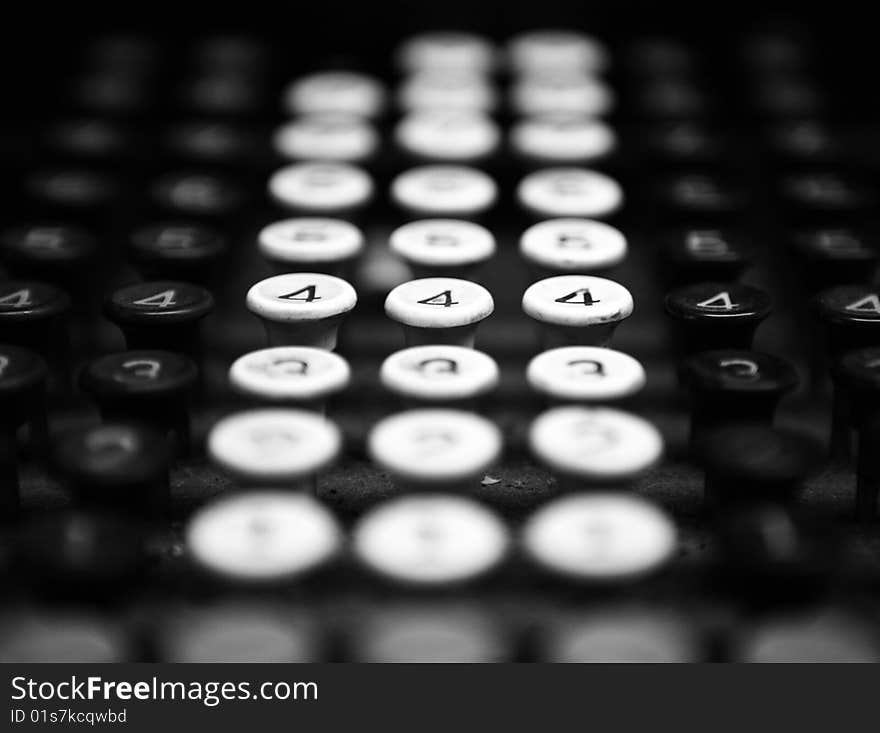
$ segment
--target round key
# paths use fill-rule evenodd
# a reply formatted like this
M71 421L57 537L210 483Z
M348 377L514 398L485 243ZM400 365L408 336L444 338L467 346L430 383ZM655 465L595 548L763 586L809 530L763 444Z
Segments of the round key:
M539 644L541 660L553 663L644 663L652 664L701 662L704 658L705 652L698 634L690 625L687 619L662 609L623 607L604 608L584 614L579 614L561 619L542 631Z
M396 58L398 67L405 72L415 72L424 70L484 73L491 72L495 63L495 52L490 42L486 39L474 34L458 31L434 31L417 35L408 39L398 48Z
M64 329L66 319L71 307L71 301L67 293L49 284L36 281L7 280L0 283L0 343L20 345L34 350L49 362L62 361L66 350L66 333Z
M160 350L130 350L100 357L90 362L81 373L79 382L82 389L95 400L105 420L124 422L130 420L143 422L169 434L177 452L186 453L190 445L188 403L198 378L198 369L191 359L181 354Z
M360 562L384 578L400 583L421 586L445 586L467 582L484 575L499 565L507 553L509 540L505 525L493 512L469 498L439 494L402 497L386 502L371 510L358 521L352 533L353 552Z
M207 452L212 461L239 481L251 485L273 485L298 486L311 480L319 471L332 463L339 454L342 444L341 434L336 425L320 415L300 409L267 408L234 413L222 419L213 426L207 439Z
M562 483L577 487L599 483L632 481L656 465L663 454L663 438L657 429L649 422L635 415L613 408L601 407L561 406L545 411L532 422L528 435L529 446L534 456L562 478Z
M657 571L671 560L678 547L677 531L671 519L657 506L636 496L622 493L581 493L558 498L534 512L527 520L521 531L521 546L527 558L540 568L567 579L590 583L621 583L634 581Z
M517 185L516 196L521 206L541 218L560 217L576 217L599 218L613 214L623 205L623 194L620 185L607 175L591 170L572 167L542 169L528 175Z
M857 348L873 346L880 343L880 289L867 285L844 285L822 291L814 298L814 305L826 336L828 350L833 360L846 352Z
M700 441L701 461L706 473L705 486L705 500L710 508L767 501L785 504L790 500L809 475L815 471L822 454L815 440L804 433L761 425L731 425L714 430Z
M490 231L476 223L452 219L425 219L408 223L394 230L389 239L390 250L410 265L416 275L422 277L439 274L465 274L493 256L496 250L496 241Z
M691 445L694 449L699 438L718 426L730 423L757 423L771 425L779 401L797 386L799 379L794 367L784 359L768 354L744 350L727 349L702 352L690 356L679 365L679 379L689 393L691 402Z
M541 280L531 285L523 294L522 303L523 311L532 318L548 327L548 336L553 340L557 339L579 345L604 345L608 343L618 325L632 314L634 305L632 296L626 288L612 280L584 275L562 275Z
M344 390L350 384L351 370L346 360L332 352L309 347L275 347L247 353L231 364L229 372L230 385L238 392L259 401L322 406L325 399Z
M827 611L823 613L802 613L768 619L745 630L736 641L733 654L735 661L749 663L877 663L880 659L880 641L871 625L850 614Z
M399 122L394 131L395 141L404 152L419 158L464 163L472 163L491 155L499 145L501 136L497 125L488 117L479 113L460 110L433 110L411 112Z
M106 215L108 210L121 196L123 189L120 181L108 173L89 169L67 168L39 169L26 177L24 189L30 199L40 207L55 213L83 220Z
M478 324L494 312L494 302L490 293L483 287L470 281L452 278L425 278L404 283L391 290L385 301L385 313L403 326L405 339L408 346L427 344L455 344L472 347L474 343Z
M726 229L686 228L668 236L665 240L662 255L665 265L674 284L686 284L715 281L720 282L734 281L751 263L754 258L752 251L737 233Z
M7 663L115 663L135 661L132 641L128 639L122 629L97 615L80 612L58 611L39 611L31 609L13 616L7 615L0 619L0 661Z
M490 82L485 76L465 71L428 70L411 74L402 82L397 95L398 105L405 111L434 110L456 110L488 113L497 106L497 96Z
M497 363L489 356L474 349L451 345L428 345L411 347L394 353L385 359L380 370L380 380L386 389L409 400L432 403L449 403L472 400L494 389L499 381L499 371Z
M600 41L576 31L547 29L530 31L516 36L510 40L507 49L510 64L517 73L550 70L567 70L594 73L604 70L608 63L608 53Z
M534 357L527 366L526 377L531 388L555 401L597 403L610 403L635 395L645 387L646 373L639 361L628 355L608 348L585 346L570 346L548 350Z
M510 92L510 103L515 113L526 116L539 115L565 114L592 117L604 115L611 111L614 104L614 98L610 89L602 82L592 76L578 72L532 72L519 78L513 85Z
M412 603L394 606L383 605L359 617L350 642L352 661L372 663L493 663L510 661L513 654L512 641L493 614L475 604L435 603Z
M257 157L265 155L264 143L260 138L247 129L220 122L184 122L173 126L167 132L164 142L174 156L185 160L222 166L240 166Z
M270 346L285 345L311 346L330 350L335 349L338 329L343 319L356 306L357 298L355 290L348 282L336 277L318 273L301 272L275 276L258 282L248 290L246 301L248 309L263 321Z
M342 533L334 517L324 506L308 495L274 490L260 490L216 499L201 508L190 518L185 531L186 550L194 564L219 580L229 583L253 585L275 585L295 580L329 562L341 549Z
M143 530L138 522L119 514L79 509L40 515L28 522L23 528L18 548L19 566L29 585L50 596L88 600L117 594L138 578L145 564L145 554Z
M820 228L800 231L793 236L794 249L806 271L807 287L813 291L827 289L838 285L851 284L870 281L877 265L878 253L868 235L864 232L850 228Z
M231 217L238 213L244 205L247 195L247 190L234 180L211 173L185 172L165 175L156 180L151 188L152 198L161 210L173 216L195 217L213 220Z
M375 117L382 112L385 102L385 93L381 84L376 80L366 75L349 71L322 71L299 79L290 84L284 92L283 103L288 112L292 114L326 114L330 113L355 115L363 117Z
M53 151L72 158L93 161L107 161L117 156L122 157L131 156L134 147L132 135L126 128L107 121L91 118L63 120L51 126L46 133L46 141Z
M127 349L162 349L194 354L199 340L198 329L201 322L214 309L214 299L209 291L197 285L176 281L159 280L138 283L120 288L111 293L104 306L105 315L124 332Z
M339 270L360 255L364 248L364 235L360 229L346 221L329 218L295 218L275 222L263 228L258 235L258 249L263 256L278 267L293 270L323 268Z
M219 604L176 611L160 620L157 630L158 657L162 662L179 663L305 663L321 661L323 656L320 637L307 614L289 612L270 603L227 601Z
M604 223L587 219L551 219L531 226L520 238L519 246L521 255L539 271L551 273L584 273L609 269L623 261L628 250L626 238L618 229Z
M161 432L151 428L122 423L107 423L99 426L65 432L54 444L53 457L54 465L78 501L85 504L130 512L139 517L143 513L167 513L170 507L170 494L168 473L170 456L166 440Z
M401 483L409 487L424 489L457 488L464 485L476 484L487 468L495 462L502 450L502 437L498 428L491 422L477 415L458 410L438 408L426 408L402 412L383 419L373 427L368 438L368 451L373 461L389 472Z
M98 249L97 241L87 231L74 227L37 224L5 230L2 236L2 258L13 273L24 278L44 279L65 288L73 280L83 277L84 270L91 267Z
M260 77L247 72L209 69L195 72L180 84L179 94L180 102L185 109L208 117L223 115L244 117L257 115L268 106L269 97L265 85Z
M272 174L268 184L269 193L278 204L289 210L327 214L347 212L363 207L373 196L374 186L371 177L361 169L345 163L323 162L308 162L290 165Z
M530 117L515 123L510 132L510 143L516 153L527 159L550 165L572 165L592 162L610 155L617 146L616 135L610 127L602 121L576 114L554 113Z
M665 296L664 303L666 312L676 323L683 349L689 353L721 348L749 348L757 328L770 314L772 306L771 298L766 292L754 287L737 283L713 283L709 282L689 285L674 289Z
M480 171L465 166L435 165L414 168L398 175L391 183L391 197L397 205L415 215L426 216L474 217L483 213L494 205L497 197L497 187L492 178Z
M722 219L729 219L741 212L747 203L747 193L734 181L724 176L686 173L674 175L660 182L654 194L663 210L662 214L670 217L712 222Z
M33 427L45 431L45 415L44 394L47 376L47 366L39 355L25 348L11 345L0 345L0 416L0 494L0 521L7 521L17 515L19 507L19 481L17 463L17 431L26 421Z
M129 258L142 275L151 279L179 279L189 282L204 283L211 280L228 249L228 242L220 232L209 227L187 223L162 223L135 229L129 238L127 252Z
M276 131L273 140L275 150L288 160L318 160L353 163L360 162L372 157L379 148L380 140L377 132L365 119L356 116L340 114L321 114L304 116L284 124Z

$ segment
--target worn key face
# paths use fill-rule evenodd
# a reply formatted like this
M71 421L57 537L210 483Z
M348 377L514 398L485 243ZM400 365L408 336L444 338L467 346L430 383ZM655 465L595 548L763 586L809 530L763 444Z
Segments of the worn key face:
M439 402L471 399L489 391L497 385L499 378L498 364L489 356L474 349L452 345L428 345L408 348L394 353L384 361L380 370L380 378L385 388L405 397L432 402Z
M567 496L556 500L536 511L526 523L522 531L523 546L530 560L546 570L562 576L587 582L623 582L656 571L670 560L677 547L677 533L674 525L664 512L650 502L630 494L591 493Z
M610 268L623 261L627 253L627 240L619 230L607 224L589 219L562 218L544 221L532 226L523 233L520 239L520 252L529 262L552 271L582 273Z
M364 247L364 236L360 229L352 224L340 219L312 217L302 217L273 222L262 229L258 235L258 246L260 253L270 261L292 265L305 266L311 263L336 263L353 259L361 253Z
M149 398L169 397L184 393L194 385L197 377L197 369L191 360L181 354L160 350L132 350L108 355L92 361L83 372L80 381L86 391L109 400L133 397Z
M497 250L495 238L489 230L475 223L453 219L425 219L409 223L397 228L389 237L390 250L411 264L423 267L466 267L489 260Z
M333 515L309 495L273 490L261 490L216 499L202 507L190 518L185 531L186 549L195 563L210 573L224 579L245 583L273 583L294 579L317 568L332 559L341 547L341 532Z
M385 311L388 316L405 325L426 328L454 328L478 323L488 317L494 311L494 302L488 290L471 281L454 278L425 278L406 282L391 291L385 301Z
M589 402L609 402L636 394L646 385L646 374L642 365L631 356L608 348L583 346L559 347L543 352L532 359L527 366L526 375L528 382L533 389L555 399Z
M604 278L581 275L565 275L545 279L532 284L525 292L522 299L522 306L525 313L536 320L548 324L587 329L605 324L616 324L628 318L633 312L633 298L629 291L618 283ZM586 339L590 334L584 333Z
M268 408L234 413L218 421L211 430L207 442L207 451L212 461L239 479L263 484L295 482L312 476L335 460L341 448L342 438L336 425L320 415L297 409Z
M417 585L446 585L460 583L484 574L499 564L507 551L509 542L506 527L491 511L465 497L438 495L401 497L371 510L356 525L353 535L354 551L359 561L386 578L400 582Z
M540 217L576 217L599 218L613 214L623 205L623 192L617 181L602 173L582 168L561 167L544 169L527 175L519 184L516 191L518 201L522 207Z
M277 347L251 352L240 357L230 367L229 380L232 387L240 393L260 399L295 402L309 402L322 399L346 389L350 380L350 367L345 359L329 351L307 347Z
M409 169L396 177L391 184L391 198L402 208L424 216L475 216L481 214L494 205L497 197L497 184L486 174L469 166L433 165Z
M511 39L507 47L508 59L513 68L519 72L567 70L585 73L600 73L608 63L608 53L602 42L578 31L548 29L529 31L518 35Z

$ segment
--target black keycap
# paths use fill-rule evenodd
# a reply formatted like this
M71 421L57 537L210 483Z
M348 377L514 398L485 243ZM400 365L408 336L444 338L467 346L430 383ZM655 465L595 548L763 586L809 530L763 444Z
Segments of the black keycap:
M66 119L48 128L43 136L51 154L63 160L89 162L118 163L120 159L131 156L134 152L134 143L130 132L124 127L114 122L98 118Z
M841 284L867 283L872 281L877 265L878 253L867 233L852 227L840 228L813 228L796 232L793 237L794 250L804 270L803 281L809 291L814 292Z
M157 429L126 423L108 423L86 429L73 430L56 437L53 454L55 468L78 503L82 505L109 508L141 516L145 513L162 514L168 511L170 503L168 469L169 465L169 451L165 436Z
M48 211L56 215L81 220L93 219L100 214L106 215L120 198L123 190L119 180L106 172L85 168L56 168L35 171L25 178L25 191L33 206L43 215Z
M669 235L664 243L663 254L663 262L669 274L669 278L675 285L703 282L723 282L736 280L751 263L753 259L753 251L745 242L741 233L727 228L703 228L695 227L681 230Z
M795 217L826 221L831 217L844 217L862 214L870 210L876 202L876 197L870 187L856 178L835 171L792 174L783 178L780 187L780 193Z
M827 347L833 362L847 351L868 346L880 346L880 290L869 285L843 285L822 291L814 299L814 304L825 333Z
M798 376L793 366L783 359L769 354L750 351L729 349L697 353L683 361L679 369L681 383L689 392L691 400L691 448L695 449L702 437L717 427L732 423L757 423L771 425L779 400L798 385Z
M654 198L661 208L661 215L670 218L684 219L688 222L705 222L709 224L717 224L719 220L741 212L747 201L746 192L734 181L726 177L713 173L687 173L663 179L656 188Z
M208 173L194 172L192 173L171 173L160 178L151 186L151 195L159 210L171 216L200 218L212 220L232 217L240 211L245 199L244 189L227 178Z
M158 280L128 285L113 292L106 301L104 310L107 317L123 331L127 349L160 349L185 353L195 357L199 354L199 324L214 308L213 294L201 286L178 281Z
M63 362L67 354L67 335L65 324L72 303L66 292L44 282L21 280L0 281L0 343L20 345L36 351L50 364L56 364L66 370L67 364Z
M142 116L149 112L153 94L149 82L143 75L120 72L113 69L107 69L89 72L72 80L67 86L68 96L75 109L90 114L117 118Z
M719 162L726 155L730 153L729 143L723 135L691 120L681 120L659 125L652 125L641 133L645 152L659 163L669 166L692 166Z
M16 276L43 280L63 286L73 282L82 275L83 271L88 270L95 259L98 251L98 242L89 232L81 228L63 225L36 224L8 229L2 234L2 256L5 263Z
M45 440L46 424L44 394L48 368L42 358L28 349L11 345L0 345L0 521L7 521L16 516L19 509L19 487L17 461L17 429L28 422L34 439Z
M674 289L665 296L664 303L667 314L676 321L682 348L689 353L719 348L749 348L758 325L769 316L771 309L771 298L767 293L754 287L738 283L713 283L709 282L689 285Z
M74 510L56 513L37 515L22 527L17 545L18 565L24 583L44 594L77 598L113 597L124 591L131 582L136 579L145 562L144 533L140 523L119 514L111 514L101 510Z
M259 137L242 127L212 120L210 121L195 121L178 124L169 129L165 136L165 145L171 154L182 161L199 165L203 164L215 166L232 167L250 164L265 160L267 151L261 146Z
M705 500L708 508L715 509L738 505L765 502L788 503L809 475L817 468L823 454L814 440L802 433L763 425L732 425L714 430L700 441L700 459L705 471Z
M128 256L143 276L150 278L179 278L190 282L209 283L218 275L219 266L227 250L227 242L220 232L212 228L192 223L162 223L136 229L131 236L128 247Z
M210 71L186 80L181 85L179 97L183 108L200 114L237 117L252 115L260 111L266 104L267 98L262 79L248 73L221 71Z
M170 435L172 444L178 453L186 453L189 446L189 426L188 399L197 381L198 371L192 360L184 355L160 350L137 350L122 352L101 357L89 363L80 375L80 386L95 399L104 420L125 422L136 421L152 425Z

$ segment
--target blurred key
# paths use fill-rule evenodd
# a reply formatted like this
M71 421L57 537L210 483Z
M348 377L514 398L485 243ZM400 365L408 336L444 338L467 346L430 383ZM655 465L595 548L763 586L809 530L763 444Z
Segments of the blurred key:
M499 369L497 363L489 356L475 349L452 345L428 345L412 347L393 353L383 361L380 371L380 380L385 388L409 401L417 403L452 404L474 404L478 398L494 389L499 382Z
M587 169L571 167L542 169L523 178L516 189L517 202L529 212L541 218L568 217L602 218L613 214L623 205L623 193L618 183L607 175Z
M574 30L556 29L532 30L518 35L509 41L507 48L510 66L517 72L527 72L547 70L569 70L587 73L594 73L603 71L609 63L608 52L601 42L594 38Z
M442 165L433 165L409 169L392 180L390 192L393 202L410 215L417 217L439 216L473 218L483 214L495 204L498 193L496 183L486 174L476 169L464 166Z
M115 663L135 661L133 642L119 625L99 615L84 611L51 611L47 609L30 609L17 614L7 613L0 620L0 660L7 663Z
M477 73L488 73L493 71L496 59L492 44L485 38L475 34L461 31L431 31L408 38L397 50L396 59L399 68L406 72L429 71L459 71Z
M520 252L538 274L545 275L567 273L585 274L607 270L619 264L625 259L628 247L626 237L617 229L604 223L587 219L568 219L552 219L533 225L522 234L519 243Z
M346 163L334 162L308 162L290 165L275 172L269 180L268 189L271 196L283 209L302 214L329 215L351 214L369 203L374 193L374 186L370 175L361 169Z
M498 126L487 116L474 112L455 110L425 110L410 113L401 119L394 131L395 142L404 153L418 159L474 164L492 155L499 146L501 136Z
M360 163L373 157L378 150L380 143L378 134L368 121L353 115L324 113L304 116L285 123L275 131L273 141L275 150L285 158L293 161L320 160L350 163Z
M376 117L382 112L385 104L385 95L383 87L376 79L360 73L347 71L322 71L303 77L291 83L284 91L283 103L287 111L292 114L314 114L339 113L356 115L364 117Z
M514 152L529 161L546 165L573 165L590 163L605 158L614 152L617 146L617 137L612 128L603 122L584 115L557 112L541 114L521 120L511 128L509 140Z
M645 370L639 361L624 353L607 348L587 346L568 346L545 351L531 359L526 369L526 378L531 388L554 402L610 403L622 400L637 394L644 388L647 379Z
M394 230L389 237L389 246L391 251L402 258L412 269L416 278L447 275L454 277L466 277L472 274L484 263L492 258L496 251L496 240L490 231L476 223L453 219L422 219L404 225Z

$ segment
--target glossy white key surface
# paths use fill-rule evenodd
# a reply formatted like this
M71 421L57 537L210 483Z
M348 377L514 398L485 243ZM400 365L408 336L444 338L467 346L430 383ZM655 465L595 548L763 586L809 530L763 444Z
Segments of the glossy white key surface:
M380 113L385 103L385 93L380 81L361 73L346 71L322 71L295 80L285 90L283 100L285 108L292 114L340 113L371 117Z
M391 184L391 198L402 208L426 215L449 216L472 216L482 213L493 205L497 197L497 186L491 177L479 170L465 166L443 165L433 165L409 169L396 177Z
M520 237L520 252L526 260L547 269L582 273L611 267L623 261L628 251L627 240L619 230L605 223L587 219L563 218L543 221L528 228Z
M299 272L270 277L257 283L248 290L246 300L248 308L256 315L271 321L295 322L314 321L339 316L354 309L358 298L353 287L343 279L319 273Z
M646 382L646 373L640 362L627 354L609 348L588 346L569 346L549 350L537 355L529 362L526 372L527 381L533 389L550 397L560 400L595 402L616 400L636 394L643 388Z
M478 323L488 317L494 311L494 301L488 290L474 282L456 278L438 278L412 280L398 286L391 291L385 300L385 312L391 318L403 324L423 328L452 328Z
M522 306L525 313L536 320L560 326L579 327L621 322L632 314L634 306L632 295L625 287L609 279L584 275L563 275L544 279L532 284L525 292L522 299Z
M356 257L364 248L364 236L359 228L341 219L313 217L301 217L274 222L264 227L258 234L258 249L263 256L272 261L298 264L339 262Z
M623 203L623 192L617 181L602 173L582 168L569 167L543 169L527 175L518 185L516 193L519 203L529 211L543 217L583 217L588 218L609 216L617 211Z
M268 187L269 192L276 202L285 207L297 210L308 210L324 212L343 211L364 205L371 199L374 189L372 178L362 169L346 163L322 162L308 162L289 165L275 172L269 180Z
M453 219L422 219L401 226L394 230L389 239L389 246L392 251L410 263L423 266L448 267L472 265L490 259L496 252L496 239L489 230L475 223Z
M344 358L326 350L308 347L274 347L248 353L238 358L230 367L229 380L232 387L240 393L266 400L291 401L307 401L321 399L344 390L349 384L351 373L350 367Z
M490 391L497 385L499 378L498 364L489 356L474 349L452 345L428 345L408 348L394 353L385 359L380 370L380 380L386 389L402 396L429 401L438 401L470 399Z

